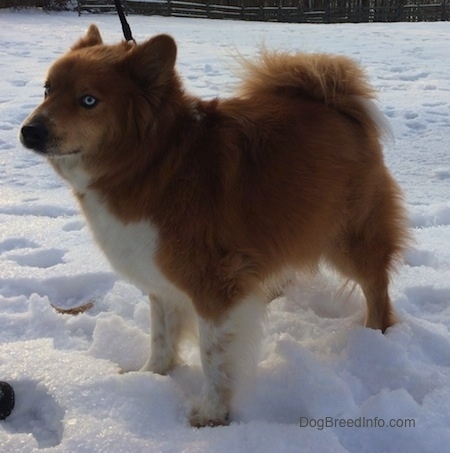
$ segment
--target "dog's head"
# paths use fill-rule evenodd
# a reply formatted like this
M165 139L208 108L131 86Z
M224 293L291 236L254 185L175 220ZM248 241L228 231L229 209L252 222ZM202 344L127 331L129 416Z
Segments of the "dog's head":
M86 160L106 160L104 154L124 153L126 142L128 151L137 147L136 140L146 140L155 127L161 106L168 93L176 84L177 80L174 70L176 55L176 45L172 38L166 35L159 35L139 45L128 42L115 45L105 45L96 26L91 24L86 34L62 57L50 67L46 81L44 100L25 121L20 132L20 140L24 146L46 156L53 161L68 156L79 156Z

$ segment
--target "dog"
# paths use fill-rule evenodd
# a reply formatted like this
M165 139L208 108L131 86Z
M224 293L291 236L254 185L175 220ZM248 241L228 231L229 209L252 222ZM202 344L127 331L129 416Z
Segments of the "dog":
M86 34L49 68L43 101L21 126L20 139L24 146L46 157L52 166L72 187L94 237L116 271L149 294L151 309L151 355L142 369L166 375L179 361L179 346L183 333L193 323L197 324L205 384L201 395L189 414L192 427L228 425L238 377L246 367L259 338L271 283L293 272L311 271L324 261L350 280L360 285L367 304L366 326L384 331L396 322L388 291L391 273L403 252L408 236L401 191L383 161L382 140L387 125L373 101L374 93L362 69L350 58L334 55L262 51L258 60L243 62L245 76L234 98L202 100L186 92L175 67L177 48L173 38L162 33L140 44L128 42L105 46L97 26L91 25Z

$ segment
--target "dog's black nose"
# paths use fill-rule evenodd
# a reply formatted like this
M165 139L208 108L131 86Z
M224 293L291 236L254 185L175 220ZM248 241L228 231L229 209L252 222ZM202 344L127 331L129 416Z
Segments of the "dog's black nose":
M32 149L36 151L44 152L47 142L49 133L47 128L43 124L39 123L30 123L30 124L23 126L21 130L21 136L20 136L22 144L26 147Z

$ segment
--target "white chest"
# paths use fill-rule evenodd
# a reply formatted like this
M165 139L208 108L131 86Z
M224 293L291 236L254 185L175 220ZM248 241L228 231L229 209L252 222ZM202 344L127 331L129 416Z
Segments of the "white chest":
M148 293L152 292L157 294L179 292L174 286L161 272L154 259L158 244L158 233L156 229L150 222L144 221L135 223L125 224L110 213L105 203L101 201L96 193L87 190L83 198L82 206L88 222L96 240L108 259L113 268L124 277Z
M158 230L148 221L125 224L112 214L96 192L88 189L91 179L90 175L84 171L79 155L62 157L52 161L53 165L63 178L69 181L74 191L82 195L82 204L83 210L94 237L115 271L147 293L152 293L178 299L188 299L187 295L174 286L161 272L155 261L155 256L158 245Z

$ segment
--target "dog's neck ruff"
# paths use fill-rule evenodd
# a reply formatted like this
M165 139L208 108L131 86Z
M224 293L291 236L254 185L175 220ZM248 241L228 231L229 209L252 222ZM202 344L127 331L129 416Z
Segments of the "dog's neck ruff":
M48 157L50 163L61 176L70 183L75 193L82 195L85 194L93 179L91 175L83 168L82 157L80 153L72 154L60 156L58 158Z

